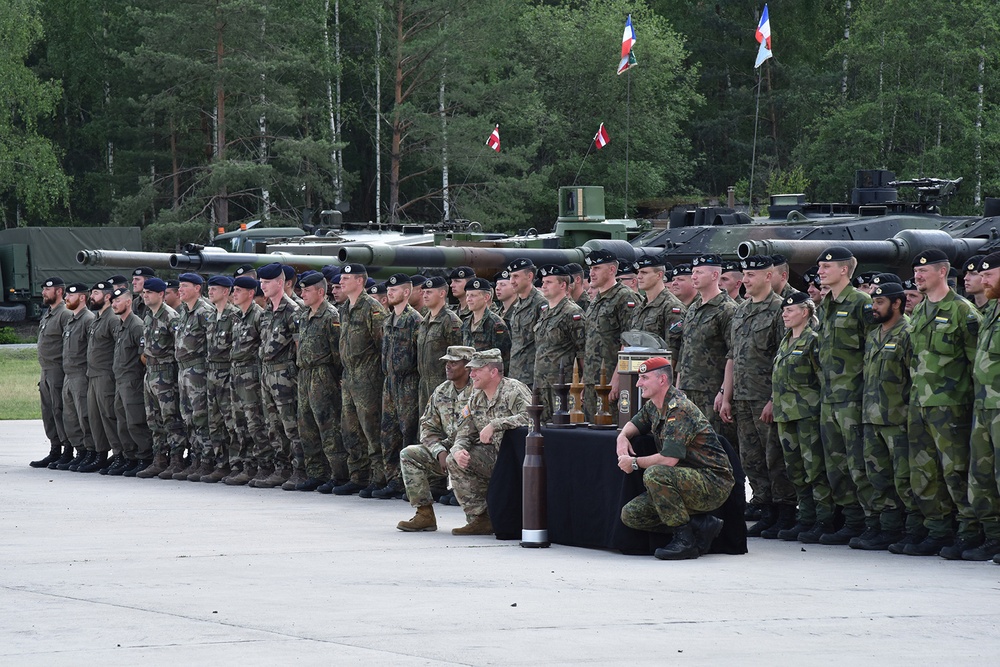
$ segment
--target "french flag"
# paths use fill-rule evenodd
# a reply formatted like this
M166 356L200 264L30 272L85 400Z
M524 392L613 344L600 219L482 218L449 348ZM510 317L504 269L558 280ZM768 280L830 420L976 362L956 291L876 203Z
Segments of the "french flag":
M768 9L767 5L765 4L755 36L760 45L756 60L754 67L759 68L763 62L772 57L771 44L771 32Z
M632 23L630 14L628 14L626 23L623 34L621 53L621 59L617 71L619 75L634 65L636 61L632 53L632 48L636 42L636 35Z

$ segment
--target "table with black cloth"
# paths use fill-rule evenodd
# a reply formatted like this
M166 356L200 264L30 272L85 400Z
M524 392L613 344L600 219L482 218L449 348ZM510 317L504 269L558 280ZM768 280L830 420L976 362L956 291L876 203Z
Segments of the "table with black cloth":
M641 470L627 475L617 467L616 430L596 430L583 427L571 429L542 429L547 482L547 510L549 539L553 544L618 550L626 554L650 554L670 541L671 535L636 530L625 526L620 520L621 508L632 499L645 491ZM502 540L520 539L522 526L522 465L525 453L526 427L506 432L500 448L488 492L488 507L496 538ZM723 530L713 543L710 553L743 554L747 552L744 515L745 497L745 477L737 455L726 439L719 437L734 468L735 486L725 504L713 513L724 521ZM657 453L658 449L650 436L643 436L633 441L634 451L641 456Z

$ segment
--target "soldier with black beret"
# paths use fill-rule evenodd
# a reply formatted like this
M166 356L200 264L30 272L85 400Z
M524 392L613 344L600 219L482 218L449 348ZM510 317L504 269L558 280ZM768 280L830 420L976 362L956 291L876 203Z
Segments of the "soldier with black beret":
M565 265L571 279L570 290L570 296L585 313L590 303L590 298L587 292L588 281L583 268L580 264L574 262Z
M131 283L133 298L133 311L139 319L143 319L146 313L145 306L141 296L146 278L156 277L156 273L151 267L141 266L134 269L132 273Z
M230 301L234 279L228 276L214 275L208 279L208 299L211 305L208 311L206 327L206 360L207 368L206 383L210 452L209 457L214 459L215 465L213 469L200 477L200 481L214 483L222 480L232 473L231 461L238 458L239 446L236 421L232 400L232 372L231 353L234 337L234 326L239 315L238 309Z
M526 258L519 258L508 264L507 269L510 273L511 284L517 297L516 303L509 309L510 335L511 345L509 355L509 369L507 375L522 382L530 387L534 379L535 342L534 337L534 328L541 314L541 309L546 300L534 285L537 273L537 269L531 260Z
M636 269L631 262L620 262L616 276L618 282L629 288L634 293L638 295L638 285Z
M974 302L981 312L984 312L989 302L984 290L982 277L980 273L980 262L984 259L984 255L973 255L963 265L964 273L963 280L965 297Z
M621 333L629 328L639 298L630 290L615 281L619 263L616 255L609 250L599 249L587 253L585 263L590 269L590 283L596 293L585 315L585 348L582 380L585 385L584 408L589 419L597 412L597 397L594 387L602 381L602 371L609 384L616 372ZM616 410L613 405L605 406L613 414Z
M675 266L672 271L672 279L669 283L668 289L672 292L685 307L688 309L698 296L698 292L695 288L692 281L692 265L687 263L683 263Z
M511 363L510 358L512 342L510 332L504 320L488 308L488 296L492 289L490 282L480 277L468 281L464 287L471 316L462 321L461 332L464 346L472 347L478 351L496 348L500 350L505 369Z
M70 443L77 451L77 458L66 464L66 469L73 471L94 472L104 465L107 459L107 448L99 453L96 449L91 432L87 399L89 381L87 377L87 353L90 324L96 315L85 306L89 290L84 283L72 283L66 287L65 301L67 309L73 314L64 327L62 357L64 380L62 400L64 409L63 414L64 427Z
M115 389L114 358L115 334L120 324L111 307L111 295L115 289L110 283L98 282L90 288L88 306L95 314L88 331L87 364L88 389L87 396L87 405L90 427L96 451L113 452L114 456L97 470L102 474L107 474L109 469L117 465L124 468L125 460L118 434L117 422L114 411Z
M385 282L378 282L366 287L366 291L370 295L384 307L387 309L389 308L387 295L388 287Z
M458 304L455 309L460 318L464 321L470 316L470 312L466 304L465 287L466 282L476 276L475 271L470 267L464 266L454 268L449 275L449 282L452 295L457 299Z
M417 291L421 293L422 311L424 318L417 329L417 361L419 377L418 413L423 414L432 393L445 380L444 367L440 360L450 346L460 345L462 341L462 321L456 313L447 307L447 283L444 278L436 277L431 279L425 279Z
M740 262L734 261L723 261L719 283L719 287L724 291L738 304L742 302L741 288L743 283L743 275Z
M148 421L144 386L146 369L143 359L143 323L132 311L132 295L127 289L119 288L114 290L109 296L112 311L119 326L115 332L113 366L115 387L112 403L118 430L117 434L124 460L107 469L107 475L133 477L153 462L153 436Z
M557 397L551 387L561 381L568 383L572 381L574 368L582 364L585 349L583 312L570 296L570 276L566 267L559 265L545 265L539 271L542 281L541 291L547 302L535 327L534 388L538 391L543 407L540 419L547 420L556 409L570 410L570 406L557 406Z
M63 343L62 339L66 323L73 317L64 304L65 282L61 277L53 276L42 283L42 300L47 309L40 319L37 350L41 373L39 384L42 418L46 436L50 442L50 451L48 456L30 463L30 467L55 469L57 465L68 464L73 458L73 449L67 437L63 420L63 405L62 394L64 379L62 352Z

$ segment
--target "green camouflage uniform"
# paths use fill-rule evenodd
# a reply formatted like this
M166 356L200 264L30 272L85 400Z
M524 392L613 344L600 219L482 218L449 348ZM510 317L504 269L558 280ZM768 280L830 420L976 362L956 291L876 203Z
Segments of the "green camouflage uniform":
M113 319L119 323L115 331L113 368L115 383L113 406L115 413L118 439L123 453L130 461L151 459L153 455L153 438L148 421L145 407L144 386L146 370L141 359L144 329L143 322L132 312L123 322L116 315Z
M732 319L731 345L727 358L733 360L733 389L732 406L738 434L741 462L751 486L754 504L796 504L796 492L787 475L782 447L775 424L761 421L760 416L767 403L772 401L772 373L775 357L786 330L781 316L782 298L771 291L760 303L747 298L738 305Z
M431 317L428 311L425 315L417 330L417 363L419 375L419 412L422 413L425 409L431 394L445 379L444 365L440 358L446 354L448 346L462 345L462 321L453 311L442 307L437 316Z
M538 392L543 408L540 418L543 422L552 416L553 411L560 409L557 396L551 387L560 381L560 374L565 383L571 383L573 375L573 369L578 359L582 360L585 348L583 312L569 297L565 297L553 308L545 304L534 330L535 352L533 386ZM566 405L561 408L569 411L571 406Z
M864 317L864 310L872 303L869 296L848 284L836 300L830 293L825 297L819 310L820 324L819 356L820 360L821 400L820 426L827 471L835 503L843 508L846 526L859 531L865 524L864 506L870 506L871 488L866 479L861 420L861 401L863 386L863 364L865 341L871 327Z
M864 451L866 462L866 476L872 488L870 499L871 506L865 508L867 513L879 520L882 530L896 532L906 528L908 533L916 534L922 531L922 521L911 490L908 454L909 447L906 426L911 381L909 369L912 352L908 330L908 319L905 315L887 332L883 333L880 325L868 334L864 362L864 390L862 404L862 420L864 427Z
M87 404L88 385L87 372L87 358L88 334L91 322L95 317L94 313L84 306L77 310L67 322L63 332L63 349L62 353L64 380L62 397L64 429L70 444L79 450L96 451L90 428Z
M231 356L234 322L240 314L238 307L227 303L221 312L213 305L208 312L206 332L207 394L210 446L211 450L208 455L220 465L228 465L238 451L238 441L236 437L236 423L232 402L231 377L232 373Z
M501 381L493 398L489 399L484 391L473 390L468 403L462 413L462 418L447 460L447 465L455 495L470 522L487 511L487 492L490 479L504 434L507 430L529 425L527 408L531 401L531 393L527 385L513 378L504 377ZM460 449L467 450L471 457L467 468L461 468L454 459L454 453ZM479 433L488 425L493 425L494 432L490 443L479 442Z
M574 301L581 309L585 314L588 309L590 305L591 301L590 297L587 291L585 289L581 294L579 298Z
M773 416L778 428L788 477L795 489L798 500L798 519L803 525L810 526L818 522L830 526L833 522L835 509L825 465L825 460L820 437L820 390L818 349L819 335L809 326L793 341L791 331L786 332L775 356L772 377Z
M680 300L667 289L663 289L652 301L644 302L636 307L630 324L629 329L643 331L656 335L662 338L671 352L671 361L677 361L673 351L680 349L680 337L682 328L673 326L683 321L687 309Z
M601 382L602 366L609 385L617 371L618 353L621 348L621 333L628 330L631 323L634 311L640 302L638 296L622 284L617 283L596 297L591 303L584 317L585 346L582 381L585 385L584 400L584 410L589 421L598 412L597 397L594 387ZM618 408L613 405L603 406L614 415Z
M429 505L433 502L432 488L444 492L447 484L447 475L441 470L438 458L441 452L448 453L453 444L461 418L461 414L467 405L472 392L472 382L468 382L462 390L458 390L454 383L446 380L435 389L420 420L419 429L420 444L409 445L403 449L400 456L401 472L408 500L414 508Z
M298 382L298 427L302 445L307 476L312 479L346 481L349 476L347 465L347 455L340 430L342 368L340 358L340 319L338 310L327 301L323 301L314 313L309 309L301 312L299 322L299 341L297 350Z
M384 382L381 359L383 323L387 317L387 310L368 293L362 293L353 307L346 301L342 308L341 321L340 353L344 371L342 386L342 436L348 455L348 465L351 482L364 486L383 477L380 443L381 399Z
M300 312L294 301L283 295L276 311L271 302L266 303L260 321L260 357L262 374L261 391L269 423L269 435L273 436L272 445L275 469L291 472L292 468L298 471L304 470L304 457L298 430L297 389L297 374L295 342L298 337L298 318Z
M510 332L505 321L488 309L478 323L474 322L474 316L463 319L461 325L462 345L472 347L479 352L495 348L500 349L505 370L509 368L511 363L510 356L512 342Z
M268 428L268 418L263 408L264 402L261 381L261 368L259 354L261 342L261 321L264 311L258 304L251 302L246 312L238 311L233 322L232 347L230 351L231 371L231 403L237 427L236 434L239 445L239 452L231 452L230 462L232 466L238 463L251 467L274 463L274 451L271 446Z
M146 371L144 385L147 418L153 434L153 453L166 455L183 450L186 444L184 423L180 416L178 404L177 367L175 356L175 323L178 318L178 313L164 303L155 314L148 310L145 320L142 341L143 354L146 358Z
M626 526L643 531L668 532L689 522L691 515L711 512L722 506L728 498L735 483L731 464L725 450L708 421L695 404L672 386L666 392L662 412L652 400L646 401L631 421L641 434L651 433L660 447L659 454L679 460L676 465L652 465L641 472L646 491L627 503L621 510L621 520Z
M39 385L42 417L45 434L53 447L69 446L64 426L62 394L64 382L64 374L62 363L63 331L72 314L66 307L64 302L60 301L48 309L40 319L37 346L37 352L41 370Z
M418 404L412 399L418 394L419 378L417 363L417 331L423 319L419 313L408 304L398 316L393 309L383 323L382 354L382 367L384 378L382 397L381 447L378 453L382 461L382 473L385 483L396 482L402 489L402 479L400 469L400 453L405 445L416 443L419 417ZM373 481L381 483L382 479L376 477Z
M535 343L534 332L536 324L541 315L541 308L546 305L546 300L536 288L532 287L527 297L523 298L518 298L512 306L509 314L511 346L508 376L518 380L530 386L534 379Z
M175 335L175 353L178 369L179 407L187 432L187 444L191 456L210 457L212 449L209 429L207 389L206 337L209 308L199 299L192 309L181 303L178 320L174 323ZM182 453L178 450L170 453Z
M971 446L969 476L969 499L976 516L981 523L987 539L994 540L1000 539L1000 496L997 485L1000 481L1000 470L997 466L996 450L1000 448L1000 302L991 299L983 312L983 320L978 336L978 342L973 371L975 397L972 428L970 442Z
M114 411L115 393L114 357L115 351L115 333L121 322L109 305L91 320L88 331L87 366L88 389L87 396L87 405L89 422L96 451L101 452L113 451L115 455L122 454L121 440L118 436L118 426Z
M911 316L910 337L913 351L910 371L912 382L908 420L911 485L930 537L944 540L952 535L952 514L957 511L960 539L975 540L981 530L968 498L968 481L972 408L974 399L972 370L976 355L977 337L981 317L974 305L950 290L940 302L932 303L926 298L916 306Z

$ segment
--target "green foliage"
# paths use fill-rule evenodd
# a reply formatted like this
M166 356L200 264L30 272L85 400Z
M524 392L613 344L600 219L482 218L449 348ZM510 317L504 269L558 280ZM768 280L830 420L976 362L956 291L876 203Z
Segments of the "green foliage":
M16 344L22 342L20 338L12 327L0 327L0 345Z

